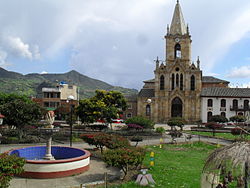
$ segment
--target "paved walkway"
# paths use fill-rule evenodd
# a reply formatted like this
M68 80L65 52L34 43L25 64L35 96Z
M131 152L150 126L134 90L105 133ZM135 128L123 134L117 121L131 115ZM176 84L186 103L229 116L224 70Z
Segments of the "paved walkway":
M19 178L15 177L11 182L10 188L38 188L36 187L43 188L75 188L80 187L81 184L87 184L93 182L99 182L104 180L104 173L107 172L109 179L116 178L120 176L120 171L116 168L106 167L105 163L95 158L91 158L90 170L84 173L79 175L62 178L48 179L33 179ZM192 136L191 141L186 133L180 138L178 138L174 141L178 142L195 141L202 141L217 144L224 145L228 145L232 143L231 141L227 141L222 139L210 138L205 137L201 136ZM19 148L29 146L27 143L23 145L1 145L0 152L4 152L14 148ZM144 140L137 145L146 145L156 145L160 144L160 138L156 139L148 139ZM82 148L88 149L90 146L85 143L73 143L73 147ZM173 141L169 135L164 135L162 138L164 143L170 143ZM58 145L69 145L67 144L55 144Z

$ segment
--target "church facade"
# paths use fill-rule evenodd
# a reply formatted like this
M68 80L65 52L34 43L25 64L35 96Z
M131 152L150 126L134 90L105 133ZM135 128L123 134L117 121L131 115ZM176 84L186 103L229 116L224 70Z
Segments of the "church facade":
M150 80L144 81L144 85L137 96L136 107L137 115L144 116L152 120L157 123L166 123L171 117L183 117L188 123L201 122L207 122L212 115L222 115L228 118L234 115L245 115L249 111L250 89L246 88L229 88L228 86L229 82L224 80L209 76L203 76L200 66L199 56L194 64L191 58L191 52L192 42L189 28L185 23L179 2L177 1L170 27L168 26L166 35L165 36L165 61L160 61L157 57L154 73L155 77Z

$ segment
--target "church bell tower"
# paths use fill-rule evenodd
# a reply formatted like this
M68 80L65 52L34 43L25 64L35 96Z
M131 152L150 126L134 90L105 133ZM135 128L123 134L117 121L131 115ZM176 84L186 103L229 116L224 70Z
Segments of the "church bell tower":
M201 106L201 100L200 102L202 72L200 69L200 62L199 57L196 63L192 62L191 49L191 45L192 41L188 25L185 24L184 18L179 1L177 1L172 19L171 25L167 27L167 32L165 36L166 44L165 60L161 62L157 59L156 61L154 89L154 104L152 104L153 110L153 119L157 122L165 122L173 117L181 117L190 122L195 122L200 120Z

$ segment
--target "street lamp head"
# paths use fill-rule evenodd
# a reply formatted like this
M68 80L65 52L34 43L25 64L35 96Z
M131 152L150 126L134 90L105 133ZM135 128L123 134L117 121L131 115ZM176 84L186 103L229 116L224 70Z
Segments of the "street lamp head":
M153 100L149 98L148 100L147 98L147 102L149 105L152 101Z
M0 125L4 124L3 123L3 119L5 116L1 114L0 115Z

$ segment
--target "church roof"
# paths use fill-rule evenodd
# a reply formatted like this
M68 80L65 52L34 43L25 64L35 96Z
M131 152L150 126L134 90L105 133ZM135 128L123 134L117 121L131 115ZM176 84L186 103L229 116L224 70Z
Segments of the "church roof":
M181 8L178 0L176 4L172 20L170 30L170 34L174 34L172 35L178 34L183 35L187 33L187 29L184 19Z
M154 83L155 81L155 79L149 79L151 80L142 81L145 83Z
M219 79L212 76L203 76L202 78L202 82L205 83L231 83L229 82L228 81Z
M141 89L138 95L140 97L154 97L155 96L154 93L154 89L150 89L144 88L142 89Z
M203 88L201 94L202 97L249 97L250 99L250 88L229 88L215 87L211 87L209 88Z

